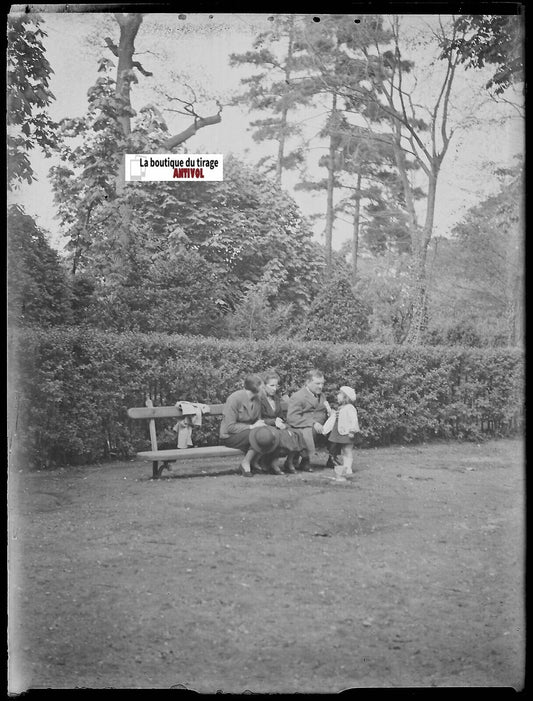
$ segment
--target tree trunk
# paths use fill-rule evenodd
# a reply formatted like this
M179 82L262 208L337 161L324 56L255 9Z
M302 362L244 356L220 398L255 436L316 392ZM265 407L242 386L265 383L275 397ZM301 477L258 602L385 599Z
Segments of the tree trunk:
M131 110L131 72L133 68L134 41L142 21L142 13L117 13L115 16L120 28L120 35L118 49L118 61L115 94L120 100L125 110ZM121 195L125 187L125 159L121 158L116 184L117 195ZM120 115L118 120L121 125L125 138L131 134L131 116L126 113Z
M361 164L358 168L356 190L355 195L353 224L352 247L352 285L355 286L357 279L358 253L359 245L360 217L361 184L362 180Z
M327 203L326 216L325 237L326 259L326 269L328 273L331 272L332 262L332 237L334 218L334 205L333 201L335 172L335 134L331 132L330 136L328 158L327 167L328 171L327 184ZM333 92L332 101L331 123L335 124L337 97Z
M415 235L418 229L418 222L416 213L413 193L407 170L406 156L401 144L401 125L397 122L391 120L391 125L393 133L392 139L392 143L395 160L402 184L402 188L405 200L408 217L409 226L411 231L411 238Z
M131 108L131 76L128 72L133 70L133 56L135 49L134 45L135 39L142 21L142 15L139 13L118 13L116 16L120 29L120 36L118 50L118 60L116 86L116 96L121 99L125 107ZM131 118L127 113L118 117L121 124L125 135L129 135L131 131Z
M133 68L134 41L142 21L142 15L138 13L117 13L115 16L120 28L120 35L118 49L118 61L115 94L124 110L131 110L131 79ZM117 232L117 238L120 244L122 273L129 284L135 284L135 274L133 270L132 261L135 257L132 227L132 216L131 209L127 203L123 201L118 205L120 220ZM125 191L125 153L119 163L116 184L116 194L120 197ZM118 117L125 139L131 134L131 114L125 113Z
M427 326L427 289L426 268L427 248L418 250L415 255L414 266L414 285L411 318L409 328L404 342L407 344L417 345L422 344L423 334Z
M438 164L432 164L433 168L431 175L429 176L425 223L423 228L412 233L412 238L414 261L414 290L411 323L404 343L417 345L422 343L428 320L427 295L427 272L426 268L427 252L433 231L434 215L436 199L436 193L438 174Z
M285 132L287 121L288 108L284 107L282 110L281 116L279 136L278 150L276 166L276 180L281 187L283 165L284 152L285 142Z
M524 183L522 182L520 198L518 220L513 224L508 249L507 278L507 294L509 315L508 322L508 336L507 341L510 346L522 345L524 340L524 267L525 263L524 252L524 193L523 189Z
M287 123L288 107L284 101L281 113L279 135L279 141L276 168L276 178L279 185L281 185L285 144ZM285 80L284 99L291 89L290 84L294 38L294 16L291 14L289 22L289 38L287 58L285 66Z

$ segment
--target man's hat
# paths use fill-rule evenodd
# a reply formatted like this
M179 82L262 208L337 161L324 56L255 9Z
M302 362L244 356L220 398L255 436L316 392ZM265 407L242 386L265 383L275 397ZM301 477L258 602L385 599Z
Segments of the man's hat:
M266 426L265 426L254 429L252 429L250 433L250 446L255 451L262 454L271 453L279 447L280 443L280 438L279 431Z

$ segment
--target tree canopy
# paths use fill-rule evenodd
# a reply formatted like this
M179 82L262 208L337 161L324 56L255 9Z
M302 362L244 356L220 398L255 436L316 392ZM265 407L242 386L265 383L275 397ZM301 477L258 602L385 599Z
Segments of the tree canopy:
M48 243L45 233L30 215L26 214L21 206L13 205L8 208L7 224L8 228L7 254L8 280L8 321L14 326L37 324L46 326L70 322L71 302L71 292L66 273L60 261L59 255Z
M7 145L8 183L12 187L23 181L30 183L35 179L29 153L38 145L48 156L55 145L54 130L55 125L48 115L47 108L55 98L49 88L50 77L53 72L45 53L43 38L47 36L41 25L40 16L33 14L20 14L8 16L7 47L7 124L8 128Z
M482 68L486 65L494 66L495 72L485 86L497 95L501 94L514 83L521 82L524 78L523 47L524 29L523 16L519 14L509 14L507 15L462 15L455 20L457 35L443 41L443 58L448 58L454 50L458 53L461 62L470 68Z
M339 341L410 343L474 341L519 343L522 337L520 304L523 219L518 171L506 174L499 192L478 201L446 240L436 237L435 217L440 204L442 222L452 215L452 201L446 203L441 189L443 166L453 155L457 130L467 128L469 116L457 108L460 68L495 68L487 86L497 96L523 79L521 15L466 15L437 18L422 41L408 36L409 21L396 15L322 15L318 23L308 15L278 15L259 32L248 31L249 48L226 49L227 69L242 74L240 90L222 97L213 90L216 113L199 113L194 85L186 85L181 64L173 70L154 53L136 47L150 30L143 13L115 13L100 41L102 54L95 63L98 78L88 89L86 109L53 123L47 111L54 97L49 88L53 72L46 55L46 23L33 14L10 15L8 30L8 179L11 187L33 180L32 149L55 156L50 175L58 224L67 241L64 256L53 256L44 231L21 208L9 216L12 299L10 318L18 323L78 323L116 330L162 331L259 339L276 335ZM201 128L208 154L212 127L232 118L232 109L248 108L248 126L262 154L225 148L223 182L124 182L124 153L188 153L190 140ZM306 217L295 200L304 189L312 198L316 220ZM336 251L333 240L342 225L351 237ZM174 131L165 115L174 112L187 120ZM312 220L324 223L322 239L312 231ZM476 78L480 95L487 101L483 76ZM51 309L42 315L35 294ZM176 41L187 40L187 32L175 32ZM469 293L460 278L469 277Z

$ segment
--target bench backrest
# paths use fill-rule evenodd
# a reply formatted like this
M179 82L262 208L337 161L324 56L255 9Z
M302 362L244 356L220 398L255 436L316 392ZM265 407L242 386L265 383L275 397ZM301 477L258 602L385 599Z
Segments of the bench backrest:
M175 406L150 407L136 407L128 409L128 416L132 419L147 419L170 418L182 418L184 415L181 409ZM209 413L205 415L222 415L224 406L224 404L217 404L215 405L209 405Z
M146 407L135 407L127 409L128 418L135 419L142 419L149 420L149 426L151 445L153 451L158 451L157 436L155 422L156 419L167 418L182 418L187 415L177 406L168 406L154 407L151 399L146 399ZM220 416L223 414L224 404L209 405L209 412L204 415L208 416ZM282 409L286 410L288 402L282 401Z

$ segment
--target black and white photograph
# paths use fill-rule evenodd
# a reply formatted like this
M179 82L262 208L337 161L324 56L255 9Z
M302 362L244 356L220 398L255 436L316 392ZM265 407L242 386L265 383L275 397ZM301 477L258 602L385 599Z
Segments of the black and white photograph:
M473 15L460 6L348 4L344 13L176 11L165 5L12 5L6 12L7 338L7 693L13 698L35 690L186 690L204 694L333 694L363 689L469 689L523 691L526 683L525 582L525 4L479 2Z

